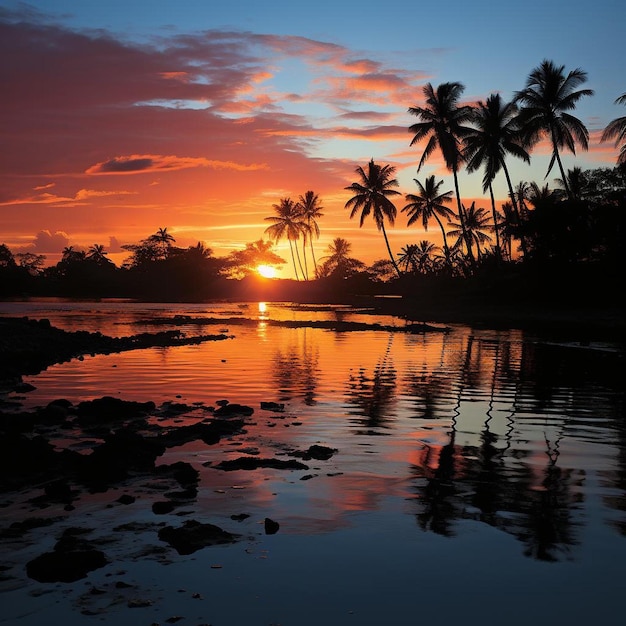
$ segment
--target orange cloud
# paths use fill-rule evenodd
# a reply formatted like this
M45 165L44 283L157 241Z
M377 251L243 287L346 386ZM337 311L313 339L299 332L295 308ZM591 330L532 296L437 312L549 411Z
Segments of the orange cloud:
M202 157L185 157L154 155L133 155L116 157L89 167L84 173L89 174L133 174L160 171L173 171L201 167L209 167L215 169L229 169L237 171L250 171L267 169L267 164L252 164L246 165L233 162L213 160Z

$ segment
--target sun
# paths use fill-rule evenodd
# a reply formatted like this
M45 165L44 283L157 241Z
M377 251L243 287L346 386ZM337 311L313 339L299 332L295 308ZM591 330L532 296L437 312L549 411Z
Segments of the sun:
M259 265L256 269L261 276L265 278L275 278L277 273L275 267L267 265Z

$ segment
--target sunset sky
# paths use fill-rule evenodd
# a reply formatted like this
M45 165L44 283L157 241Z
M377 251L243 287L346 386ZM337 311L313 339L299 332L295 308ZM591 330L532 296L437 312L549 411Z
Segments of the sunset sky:
M335 236L350 240L354 256L368 264L387 255L383 239L370 220L361 228L344 207L351 194L344 188L356 180L355 168L371 160L395 166L402 194L416 192L414 180L434 174L453 189L453 181L436 152L417 174L421 146L410 147L409 126L417 121L406 109L422 105L422 86L456 80L465 84L464 103L474 103L497 91L508 101L543 59L589 74L584 87L595 90L574 112L590 131L590 151L564 155L565 167L614 167L618 149L598 140L606 124L626 111L613 101L626 91L626 10L623 0L573 1L531 0L521 3L488 1L433 3L338 0L301 3L284 0L178 0L80 0L35 0L28 2L0 1L0 241L16 252L36 252L55 264L63 247L103 244L117 265L128 255L119 246L140 241L165 226L182 248L201 241L221 257L263 237L274 203L314 190L324 206L317 249L320 257ZM533 150L531 165L508 161L514 184L522 180L553 184L556 169L544 180L550 154L547 144ZM397 197L398 219L388 232L393 251L428 237L439 244L437 229L407 228L403 196ZM489 200L481 191L482 173L459 177L462 200L488 208ZM506 198L504 181L498 178L493 185L497 198ZM288 245L281 241L275 251L289 260Z

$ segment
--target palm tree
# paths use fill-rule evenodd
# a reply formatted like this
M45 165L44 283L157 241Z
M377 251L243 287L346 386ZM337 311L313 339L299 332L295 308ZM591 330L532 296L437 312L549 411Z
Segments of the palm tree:
M389 196L400 195L400 192L392 188L398 186L398 181L393 176L395 172L395 167L388 165L377 165L372 158L368 164L367 173L360 165L356 170L360 180L353 183L344 189L352 191L355 195L346 202L345 208L351 208L350 218L352 219L360 209L360 227L362 227L365 219L371 213L379 231L382 231L390 259L399 277L400 273L392 253L384 226L385 217L393 226L397 211Z
M559 150L565 148L574 154L576 141L584 150L588 149L588 131L583 123L568 112L574 109L581 97L594 95L592 89L576 89L587 80L587 73L578 68L564 75L564 66L557 66L551 61L545 60L532 71L527 79L525 88L515 94L513 102L521 104L518 120L522 130L526 145L531 147L544 136L548 136L552 146L552 155L546 176L550 173L556 160L563 180L567 180L561 160ZM566 187L567 194L571 197L570 189Z
M577 166L567 170L566 176L566 180L556 179L555 182L565 190L569 188L572 199L578 200L582 200L588 186L587 178L584 172L580 167Z
M481 257L481 246L491 241L491 238L485 231L493 229L493 225L489 224L490 218L488 211L485 209L475 207L475 202L472 203L468 210L464 206L466 228L471 246L476 245L477 255L479 261ZM448 233L460 239L463 235L460 224L452 222L450 224L454 229Z
M93 244L88 250L87 254L87 258L88 258L99 264L101 264L109 261L106 257L107 253L105 250L103 245L99 244Z
M558 191L550 189L547 183L542 187L541 187L535 182L530 183L527 199L534 209L546 208L552 208L560 199Z
M411 272L416 273L418 264L418 248L417 244L408 244L402 248L398 254L398 259L399 265L405 273Z
M364 263L354 258L350 257L352 245L346 239L337 237L328 246L329 255L322 257L323 264L320 270L320 274L324 276L329 276L333 273L343 277L355 271L361 270L365 267Z
M434 263L433 258L435 254L439 249L435 244L427 240L423 240L416 244L409 244L401 249L399 256L400 265L404 267L404 272L420 273L425 274L433 267Z
M289 198L282 198L278 204L274 204L273 207L277 215L264 218L273 223L264 230L273 242L277 242L285 236L289 242L290 250L296 279L299 280L298 267L296 264L296 254L298 259L303 278L305 275L300 259L299 253L297 247L293 245L299 238L302 233L302 220L295 203Z
M86 257L86 253L82 250L77 250L72 246L68 246L63 249L62 254L62 261L67 262L74 262L83 261Z
M444 181L435 182L435 175L426 178L423 185L419 180L413 179L419 190L419 194L406 194L405 199L408 203L400 210L409 214L408 227L421 218L424 230L428 231L428 224L433 217L441 229L443 240L445 258L449 263L450 254L442 218L449 221L454 215L452 210L445 205L451 201L452 191L438 192Z
M307 236L309 240L315 275L317 275L317 264L314 251L313 241L313 237L319 238L320 231L317 219L323 216L322 212L323 208L319 203L319 198L314 192L309 190L305 194L300 196L297 205L299 211L308 230L304 231L305 237L305 244Z
M511 180L505 158L508 153L530 164L530 158L522 143L517 119L518 107L514 102L503 102L499 94L491 94L485 102L479 102L473 112L473 127L464 140L464 155L467 161L467 169L470 173L476 171L479 167L484 166L483 187L483 193L489 189L492 205L493 224L497 226L497 214L492 186L493 181L497 173L502 170L505 176L515 212L519 213ZM496 251L500 255L500 245L498 231L496 227Z
M173 241L175 243L175 238L171 234L167 232L167 228L159 228L157 232L153 234L148 237L148 241L156 243L160 251L162 258L166 258L171 249Z
M426 102L425 107L409 107L408 112L422 120L410 126L408 131L414 134L410 144L412 146L428 136L428 140L418 166L418 172L435 149L439 148L449 171L453 173L457 204L458 215L466 244L470 261L473 265L471 246L465 231L465 221L460 196L458 181L458 172L463 159L461 147L461 141L470 130L464 125L472 119L472 107L457 104L464 90L464 84L457 82L447 82L439 85L436 90L428 82L423 89Z
M601 139L602 142L615 139L615 147L618 147L621 141L622 144L617 162L620 166L626 164L626 116L622 116L611 121L604 130ZM615 102L615 104L622 104L626 105L626 93L623 93Z

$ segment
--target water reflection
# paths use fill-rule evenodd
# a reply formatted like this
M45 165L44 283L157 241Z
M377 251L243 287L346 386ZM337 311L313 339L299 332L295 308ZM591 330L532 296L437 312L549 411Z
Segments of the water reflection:
M358 430L370 434L381 434L376 429L388 427L389 423L393 417L392 407L396 400L396 386L397 372L393 364L392 349L394 336L390 333L385 351L376 364L371 375L362 367L355 373L350 373L346 387L347 402L357 410L350 410L356 417L350 421L365 427L366 431Z
M290 402L296 398L300 399L307 407L316 404L316 393L319 365L319 350L315 343L310 341L310 329L305 328L296 333L299 343L292 343L285 348L276 350L272 359L272 376L279 393L280 402Z
M411 526L461 543L463 524L470 520L515 538L525 556L542 562L574 558L578 545L598 524L611 535L607 543L626 537L626 429L624 425L624 358L620 348L561 344L517 331L492 331L460 326L449 332L418 336L392 332L331 332L313 328L281 328L265 323L274 316L272 306L261 303L246 310L259 321L257 327L238 327L233 341L188 347L135 352L58 365L30 380L37 389L26 398L31 405L64 396L75 402L87 396L118 395L128 399L162 401L180 393L184 402L210 402L222 397L258 407L258 400L287 401L299 424L284 421L279 428L262 420L248 430L246 444L264 449L303 449L320 440L340 451L331 461L317 464L315 479L302 482L290 476L290 496L282 496L287 510L297 505L300 520L334 518L329 527L348 527L351 511L383 508L392 496L408 503ZM271 494L282 479L268 471L233 477L247 486L241 497L271 507L267 479L272 477ZM349 316L347 310L312 312L321 316ZM100 314L92 317L91 324L109 323L114 317ZM224 449L201 450L204 459L223 455ZM89 312L76 317L81 328L90 326ZM306 313L280 309L285 318ZM146 315L127 311L125 319ZM74 323L71 315L65 316L67 326Z

